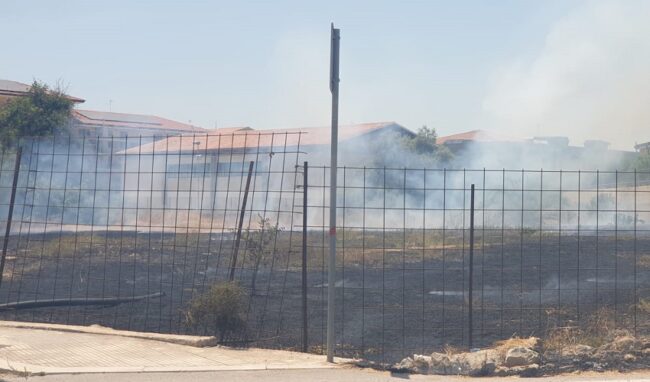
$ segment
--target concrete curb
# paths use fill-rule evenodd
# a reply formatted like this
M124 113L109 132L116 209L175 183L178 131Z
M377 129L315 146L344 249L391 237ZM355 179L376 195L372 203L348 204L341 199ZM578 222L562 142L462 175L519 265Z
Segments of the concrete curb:
M237 365L194 366L188 366L180 367L176 366L118 367L54 367L15 362L9 362L5 360L0 360L0 370L21 375L36 376L59 374L82 374L105 373L138 373L161 372L194 372L239 371L274 370L309 370L330 369L345 366L338 364L327 364L324 360L322 365L315 364L286 366L286 364L276 363Z
M213 347L218 345L218 338L211 336L200 336L178 335L118 330L97 325L87 326L53 324L35 323L30 323L11 321L0 321L0 327L23 329L49 330L67 332L93 334L118 336L158 341L195 347Z

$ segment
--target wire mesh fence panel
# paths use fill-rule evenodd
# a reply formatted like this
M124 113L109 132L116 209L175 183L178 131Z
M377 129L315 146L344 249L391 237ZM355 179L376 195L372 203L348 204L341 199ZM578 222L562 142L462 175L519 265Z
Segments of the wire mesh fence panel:
M187 315L190 301L210 288L212 284L229 280L231 272L245 292L246 337L238 340L249 341L265 340L275 344L292 316L283 307L283 297L296 280L287 277L296 248L300 248L293 235L293 220L302 212L295 208L296 163L301 155L299 133L243 133L224 135L105 137L57 137L23 140L11 229L2 239L7 242L6 264L0 290L0 315L4 319L80 324L96 324L125 329L175 333L195 333L207 330L188 325ZM10 194L14 172L15 152L3 152L0 173L2 228L7 226ZM241 238L238 260L234 261L234 239ZM244 198L249 201L245 209L241 204ZM248 179L250 186L246 191L243 186Z
M23 140L21 156L7 148L0 157L0 205L4 267L0 288L0 319L104 326L143 331L220 335L225 342L321 352L326 339L329 169L312 162L305 171L301 133L241 132L224 135L205 135L114 137L55 137ZM596 318L606 317L617 328L647 335L650 298L650 174L641 172L468 170L373 167L341 167L338 171L338 224L335 331L338 355L392 362L412 353L427 353L447 345L468 347L471 333L475 347L512 336L544 335L558 328L587 326ZM216 325L199 325L202 297L223 298L213 287L233 280L241 291L241 326L224 337ZM474 185L472 293L470 297L470 187Z
M588 326L599 319L634 333L648 333L648 313L650 229L650 191L647 174L634 172L466 170L343 167L338 170L338 219L336 335L339 354L392 362L414 353L427 353L445 346L467 347L469 338L469 306L470 186L475 185L472 333L475 346L483 346L511 336L545 335L559 328ZM328 168L311 165L309 177L309 255L310 337L315 347L323 343L326 285L324 262L327 251Z

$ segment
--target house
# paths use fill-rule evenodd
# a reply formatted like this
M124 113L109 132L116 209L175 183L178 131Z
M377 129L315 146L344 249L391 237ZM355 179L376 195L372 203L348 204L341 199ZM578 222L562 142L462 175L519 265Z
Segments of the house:
M70 127L70 134L73 138L86 136L88 140L99 139L103 145L107 145L108 138L119 141L119 143L113 142L114 146L120 151L126 148L141 145L140 137L156 137L160 139L173 135L200 133L205 133L206 130L196 126L171 120L157 116L76 109L73 109ZM31 86L20 82L0 79L0 105L12 98L28 96ZM66 97L72 101L75 105L85 103L84 99L67 95Z
M139 165L150 169L154 176L151 180L153 190L162 190L152 197L152 205L163 205L167 208L200 208L205 205L216 209L215 200L219 200L218 194L241 190L246 178L250 161L254 162L253 188L282 190L293 189L292 179L282 178L276 174L294 171L294 166L304 160L309 160L310 165L325 166L329 164L329 150L331 131L328 127L265 130L254 130L248 127L214 129L202 134L184 134L150 142L121 152L126 157L138 158ZM339 126L339 152L356 151L360 145L390 136L401 135L414 136L413 132L394 122L381 122ZM374 152L379 156L384 153Z
M567 136L538 136L531 138L517 138L490 131L480 130L473 130L466 132L438 137L437 143L445 145L454 153L456 165L460 167L517 169L515 168L542 168L546 170L611 170L616 169L636 154L629 151L609 149L609 142L592 139L586 140L582 146L571 145Z
M30 90L31 86L20 82L8 80L0 79L0 105L6 102L10 99L17 97L23 97L28 95ZM85 102L85 100L83 99L67 95L65 96L76 104Z
M200 133L206 133L205 129L192 125L171 120L158 116L146 115L75 109L72 114L71 135L78 137L87 137L87 139L98 139L105 145L112 144L115 152L126 148L138 146L148 142L151 138L158 139L163 139L174 135Z

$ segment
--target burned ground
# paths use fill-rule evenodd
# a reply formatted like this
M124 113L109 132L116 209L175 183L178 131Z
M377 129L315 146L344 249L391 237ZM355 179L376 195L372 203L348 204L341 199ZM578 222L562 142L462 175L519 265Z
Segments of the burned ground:
M2 319L108 326L123 329L173 333L195 333L186 323L184 313L190 300L216 282L228 279L235 235L231 233L145 233L98 231L91 233L53 233L12 237L0 293L0 302L78 298L127 297L163 292L165 296L111 306L68 306L2 311ZM514 336L541 335L556 328L579 325L604 306L613 311L617 327L648 335L649 326L650 272L650 236L643 234L563 234L547 231L505 231L477 230L474 265L473 322L474 347ZM337 283L336 331L339 354L390 362L410 354L430 352L448 345L467 346L468 259L469 253L467 232L460 230L438 230L364 231L346 230L340 232ZM299 348L301 341L301 232L278 231L259 261L255 292L251 288L255 261L243 237L235 277L247 291L246 334L230 339L231 343L266 347ZM311 351L322 351L325 334L327 236L322 231L310 231L308 238L308 300L309 344Z

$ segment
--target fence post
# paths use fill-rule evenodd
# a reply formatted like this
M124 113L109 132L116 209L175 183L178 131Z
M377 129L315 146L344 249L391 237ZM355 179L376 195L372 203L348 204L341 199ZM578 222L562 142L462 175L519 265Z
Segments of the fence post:
M247 201L251 179L253 170L254 162L250 161L243 199L242 204L238 225L234 247L233 255L229 277L229 281L233 281L236 267L238 253L239 249L245 214Z
M4 238L2 251L2 255L0 261L0 287L2 282L7 252L13 214L18 179L22 154L22 147L19 146L17 150L16 155L13 178L9 207L7 218L6 227Z
M303 168L304 175L303 176L303 217L302 246L302 324L303 328L302 343L302 352L308 352L308 323L307 290L307 227L308 221L307 217L308 203L308 162L305 160Z
M475 185L471 184L470 203L470 221L469 266L469 277L468 300L468 346L470 350L473 348L473 271L474 249L474 223L475 189Z

